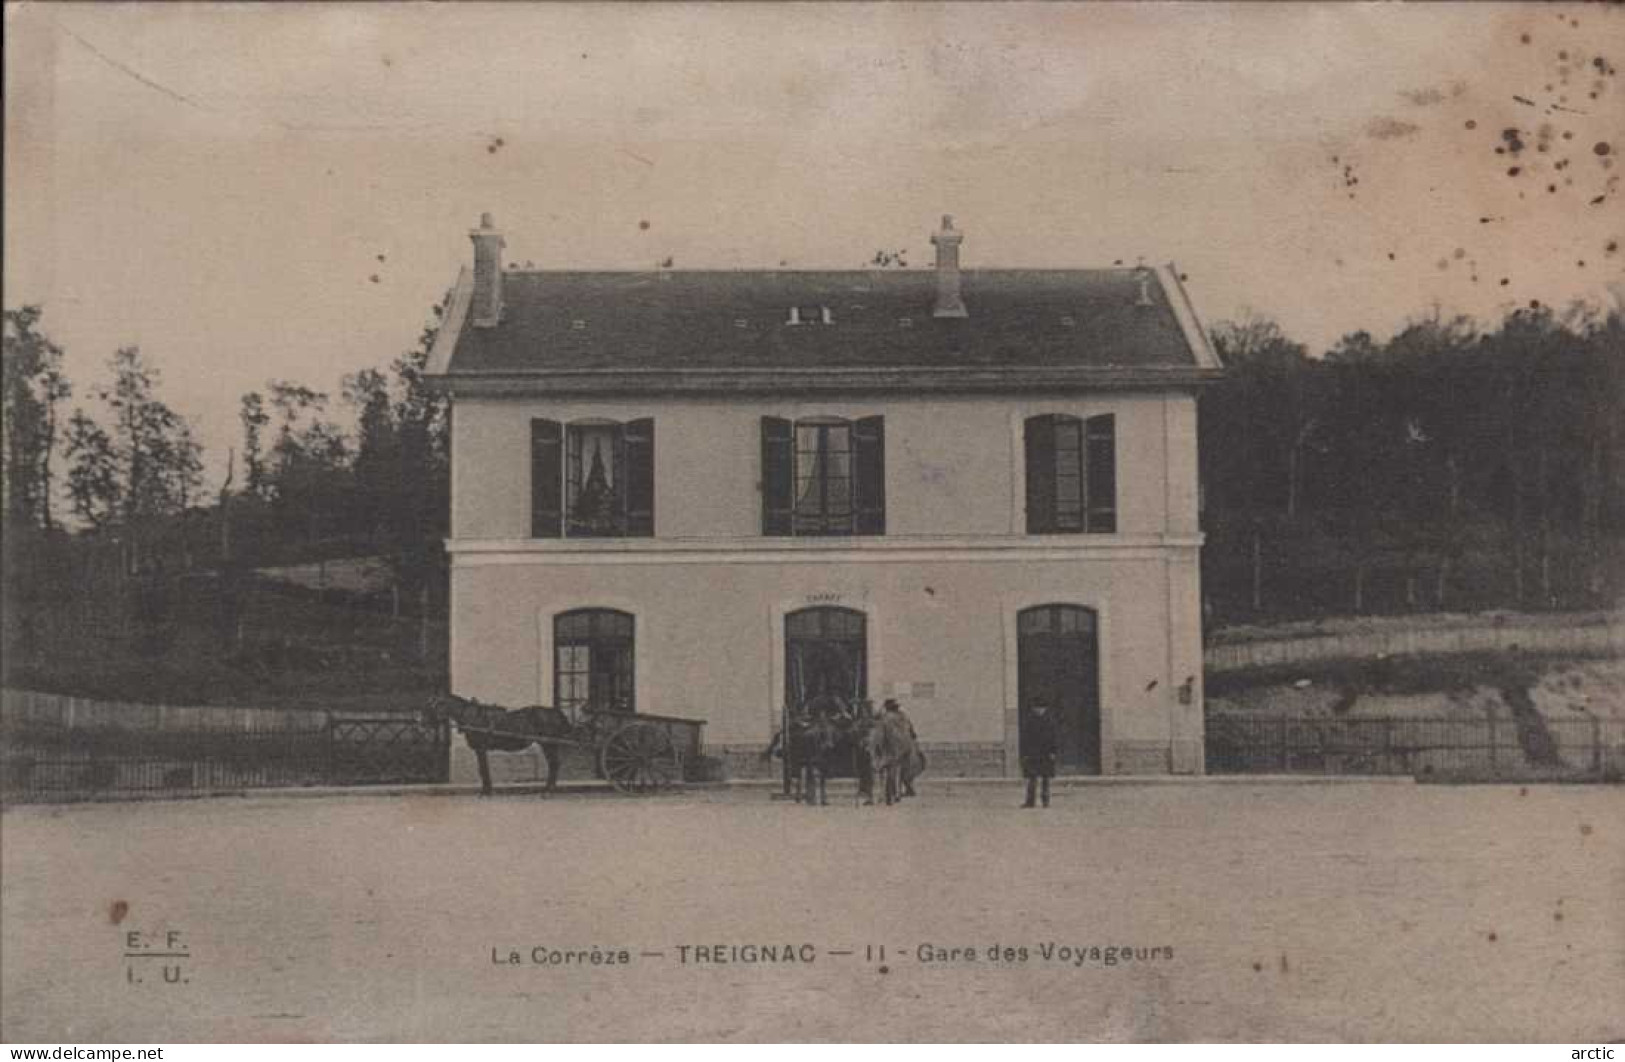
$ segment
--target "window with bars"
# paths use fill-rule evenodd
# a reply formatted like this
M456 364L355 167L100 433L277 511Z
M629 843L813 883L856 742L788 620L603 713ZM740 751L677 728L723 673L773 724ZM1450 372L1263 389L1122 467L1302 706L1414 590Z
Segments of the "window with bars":
M773 417L762 417L763 505L763 534L785 536L879 535L885 532L884 418L876 416L853 420L831 417L810 418L794 421Z
M573 711L586 707L601 711L635 711L634 665L634 617L627 613L610 609L579 609L557 615L554 620L555 669L554 674L554 704Z
M531 538L578 537L646 537L654 534L653 472L654 456L654 424L650 417L623 423L598 419L567 424L538 417L531 423Z
M1059 414L1030 417L1025 423L1027 533L1114 533L1116 529L1115 417L1111 413L1085 418Z

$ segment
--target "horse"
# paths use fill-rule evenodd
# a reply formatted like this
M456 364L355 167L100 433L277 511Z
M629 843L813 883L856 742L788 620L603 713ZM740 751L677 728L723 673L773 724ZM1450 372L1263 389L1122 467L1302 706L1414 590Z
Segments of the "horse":
M906 795L913 795L912 780L924 770L925 762L909 723L905 717L893 712L882 712L867 735L865 752L883 784L884 801L887 806L897 803Z
M533 706L511 710L448 693L431 699L426 714L431 722L449 721L457 727L476 756L481 782L481 796L491 796L493 789L488 758L489 751L521 751L538 742L548 765L546 789L550 791L556 787L561 757L557 740L570 738L575 729L564 710L555 707Z
M793 770L799 769L802 779L802 791L806 804L827 806L827 779L835 765L832 761L842 737L840 729L834 720L826 715L813 716L804 727L792 734L789 751Z
M770 744L762 754L762 758L781 757L786 759L794 800L799 803L827 805L826 779L838 765L837 749L844 737L842 728L831 717L819 715L792 719L788 741L784 730L776 731Z

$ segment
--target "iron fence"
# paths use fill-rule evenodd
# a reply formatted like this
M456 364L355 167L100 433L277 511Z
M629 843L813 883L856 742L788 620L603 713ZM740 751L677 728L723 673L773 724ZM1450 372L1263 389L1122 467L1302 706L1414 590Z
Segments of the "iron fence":
M0 787L8 801L84 799L90 797L289 786L346 785L446 782L449 774L449 727L406 716L328 717L319 725L293 729L271 712L263 722L233 729L27 726L8 728L0 755Z
M1607 778L1625 775L1625 720L1579 717L1571 719L1519 718L1285 717L1254 718L1220 715L1206 720L1206 766L1209 773L1308 773L1513 778L1543 776Z

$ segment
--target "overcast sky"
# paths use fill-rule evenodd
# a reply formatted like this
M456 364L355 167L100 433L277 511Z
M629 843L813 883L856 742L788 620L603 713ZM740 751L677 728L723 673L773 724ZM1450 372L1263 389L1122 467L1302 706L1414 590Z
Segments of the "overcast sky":
M467 229L490 210L507 236L509 258L547 268L742 267L860 267L879 250L906 250L911 269L930 266L928 235L943 212L957 216L966 266L1079 266L1176 261L1205 323L1264 313L1318 350L1356 327L1384 335L1433 309L1491 319L1515 303L1610 302L1609 285L1625 281L1625 162L1625 8L1618 5L682 5L138 5L18 5L6 7L5 306L38 301L81 389L118 345L136 343L164 375L163 394L198 426L216 473L237 437L237 396L277 377L336 392L342 373L382 364L408 346L470 252Z

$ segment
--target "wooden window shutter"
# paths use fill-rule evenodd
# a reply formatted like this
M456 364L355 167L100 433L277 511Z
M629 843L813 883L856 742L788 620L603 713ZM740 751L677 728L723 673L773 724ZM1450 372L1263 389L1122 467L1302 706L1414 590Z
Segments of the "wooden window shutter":
M853 426L854 472L854 499L856 514L855 533L862 535L881 535L885 533L885 462L884 419L881 415L857 419Z
M625 486L626 524L625 533L629 536L649 537L654 535L654 465L655 457L654 422L651 417L626 422L623 433L625 457L623 482Z
M1114 533L1116 529L1115 420L1114 415L1106 414L1088 418L1086 422L1085 441L1086 531L1092 533Z
M794 487L794 466L793 427L790 421L782 418L763 416L761 420L761 448L762 534L770 536L786 536L791 534Z
M560 422L544 419L532 419L531 424L531 538L556 538L562 536L562 490L561 477L563 430Z
M1054 415L1042 415L1028 418L1025 424L1026 533L1033 534L1046 533L1054 530L1056 522L1055 511Z

